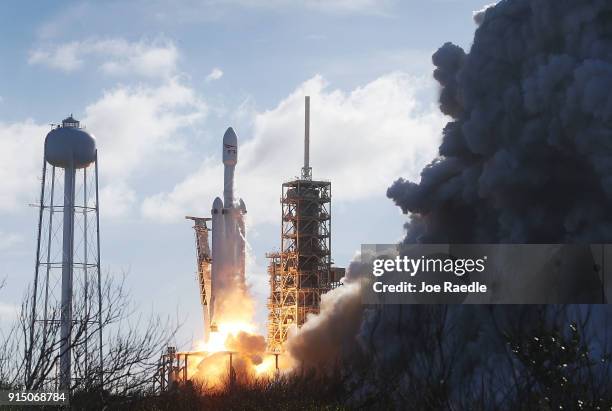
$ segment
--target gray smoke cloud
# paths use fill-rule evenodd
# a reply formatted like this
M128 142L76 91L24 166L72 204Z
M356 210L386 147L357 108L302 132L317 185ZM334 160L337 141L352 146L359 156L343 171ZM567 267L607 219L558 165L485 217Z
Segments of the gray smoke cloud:
M294 334L290 335L285 347L293 359L297 360L297 365L302 365L319 369L332 368L342 361L354 361L359 354L360 347L355 344L355 337L361 328L365 307L362 303L363 280L368 275L370 266L359 261L353 261L348 268L343 285L326 293L322 296L319 315L309 317L302 327Z
M434 77L440 84L440 110L453 119L445 126L438 157L422 170L419 183L400 178L388 190L388 195L410 218L404 243L553 243L610 242L612 233L612 167L612 3L608 0L572 1L546 0L505 0L474 13L477 27L470 52L448 42L433 55ZM510 401L519 389L508 372L508 335L527 335L537 328L566 330L569 323L590 315L584 334L604 343L593 351L610 351L610 340L603 337L612 313L608 306L579 307L505 306L365 306L360 309L360 276L370 275L370 268L354 261L347 273L350 289L327 293L320 315L311 318L287 344L293 357L314 366L341 361L349 386L360 387L352 391L353 404L364 407L384 393L393 405L409 401L415 409L430 409L436 398L454 398L456 405L469 398L468 392L485 396L485 386ZM443 370L452 361L452 371Z
M448 242L555 243L607 241L612 237L612 215L608 211L612 205L612 93L612 3L605 0L580 1L547 1L506 0L477 13L478 27L469 53L448 42L433 55L434 76L441 86L440 110L453 118L444 128L440 156L423 169L419 183L398 179L386 193L405 213L411 213L406 242Z
M479 25L483 22L486 15L486 11L490 8L495 6L498 3L493 3L486 5L479 10L473 12L473 16L474 22L478 25Z

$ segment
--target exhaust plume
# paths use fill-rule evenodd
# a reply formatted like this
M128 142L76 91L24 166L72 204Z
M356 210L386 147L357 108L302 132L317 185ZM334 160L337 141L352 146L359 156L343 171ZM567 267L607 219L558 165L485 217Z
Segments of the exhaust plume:
M612 4L606 1L571 2L514 0L501 2L480 12L477 19L480 23L469 54L451 43L444 44L433 56L434 76L441 86L440 110L454 119L445 126L438 157L423 170L419 183L398 179L386 193L406 213L411 213L411 220L407 225L407 242L531 242L556 243L605 241L612 237L612 215L606 211L612 206L612 98L608 91L612 88Z
M477 27L470 52L448 42L433 55L434 77L440 84L439 110L452 118L444 129L438 157L422 170L419 183L399 178L386 193L409 216L404 243L550 243L610 242L612 233L612 147L612 35L612 4L608 1L503 0L474 14ZM589 307L493 306L361 306L361 275L370 275L370 269L354 261L348 269L345 285L324 295L319 316L313 316L288 340L287 348L297 362L321 369L320 363L341 365L342 372L358 387L350 396L355 405L362 406L373 396L388 395L395 404L403 404L405 392L411 393L412 408L430 408L446 397L461 402L469 392L485 395L487 391L507 394L506 402L518 397L521 387L512 384L512 374L501 365L511 354L508 341L509 335L528 335L536 329L563 329L592 310L584 330L586 337L599 333L600 351L609 352L609 339L602 338L611 312L606 306ZM484 375L495 376L483 384ZM444 369L452 362L452 371Z

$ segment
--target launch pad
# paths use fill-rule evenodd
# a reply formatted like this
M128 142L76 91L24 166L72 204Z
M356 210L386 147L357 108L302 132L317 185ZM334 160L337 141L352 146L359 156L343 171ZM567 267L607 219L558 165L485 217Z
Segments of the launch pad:
M311 314L319 314L322 295L340 285L345 272L344 268L333 267L331 250L331 181L314 180L309 162L310 112L309 97L306 97L305 118L304 162L300 177L281 184L281 251L265 254L270 261L268 268L270 291L268 302L268 317L267 338L263 362L251 364L257 376L264 368L269 375L279 375L279 357L283 354L290 328L300 328ZM160 358L155 380L162 392L175 384L212 377L207 373L196 370L207 360L216 361L215 373L226 367L223 355L227 355L227 380L231 385L235 380L235 360L241 353L229 350L220 337L228 336L227 325L233 317L224 315L242 304L246 296L245 269L245 229L243 216L247 213L244 201L234 199L234 169L237 163L238 139L232 128L228 128L223 138L224 190L223 200L217 196L213 203L210 217L185 217L194 222L197 254L197 272L204 323L204 350L178 352L171 346ZM209 233L212 239L212 247L209 246Z
M154 389L161 391L166 391L179 384L184 384L192 380L193 376L189 371L191 363L190 358L195 362L212 354L206 351L177 351L175 346L168 346L165 353L159 357L157 372L154 377ZM227 382L231 387L236 381L236 372L234 368L234 357L240 355L240 352L232 351L221 351L213 354L223 354L227 356ZM266 353L266 356L274 356L274 375L277 379L280 375L279 356L282 354L276 353ZM206 381L201 382L206 383Z

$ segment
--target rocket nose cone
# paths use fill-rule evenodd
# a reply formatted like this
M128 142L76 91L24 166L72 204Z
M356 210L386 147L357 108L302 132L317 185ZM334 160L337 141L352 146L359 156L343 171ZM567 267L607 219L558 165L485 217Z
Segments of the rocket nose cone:
M224 164L232 166L237 164L237 137L233 129L230 126L226 131L223 137L223 148L222 159Z
M218 213L223 209L223 202L220 197L216 197L213 203L212 208L212 212L213 214Z
M229 144L227 145L237 146L237 137L232 127L229 127L226 131L223 137L223 144Z

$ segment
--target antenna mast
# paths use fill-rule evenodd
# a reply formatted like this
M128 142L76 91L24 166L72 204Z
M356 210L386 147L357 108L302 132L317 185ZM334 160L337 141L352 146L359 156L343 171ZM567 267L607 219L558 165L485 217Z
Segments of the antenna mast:
M309 149L310 127L310 96L305 96L305 127L304 150L304 165L302 169L302 179L307 180L312 180L312 169L309 164Z

